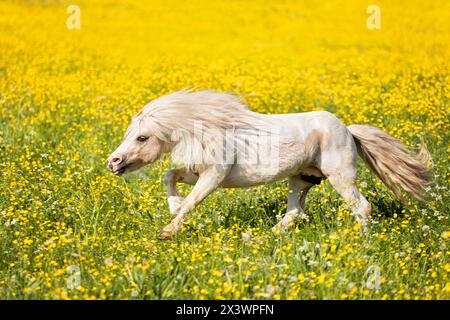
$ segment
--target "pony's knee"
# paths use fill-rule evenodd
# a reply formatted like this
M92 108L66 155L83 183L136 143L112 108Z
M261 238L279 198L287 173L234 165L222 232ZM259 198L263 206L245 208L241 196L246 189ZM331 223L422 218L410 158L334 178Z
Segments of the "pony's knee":
M176 215L178 210L181 206L184 200L184 198L180 196L170 196L166 199L168 200L169 208L170 212L173 216Z

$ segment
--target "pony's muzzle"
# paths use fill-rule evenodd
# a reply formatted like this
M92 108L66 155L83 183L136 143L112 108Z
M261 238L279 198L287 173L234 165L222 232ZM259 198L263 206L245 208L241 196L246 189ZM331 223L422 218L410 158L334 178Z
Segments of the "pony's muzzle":
M115 154L116 155L111 155L107 160L107 169L112 172L116 174L122 174L125 170L126 165L125 160L125 158L123 156Z

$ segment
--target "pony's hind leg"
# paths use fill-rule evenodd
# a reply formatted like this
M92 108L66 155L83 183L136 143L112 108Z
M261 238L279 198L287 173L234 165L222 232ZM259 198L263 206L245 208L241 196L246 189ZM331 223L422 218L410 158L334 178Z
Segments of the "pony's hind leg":
M359 191L356 182L356 176L350 175L345 175L346 170L342 170L344 171L338 173L332 174L328 177L330 183L333 187L346 201L353 215L364 227L367 223L371 212L371 205L366 199Z
M307 193L313 185L312 183L302 180L300 176L289 177L289 185L288 204L286 213L276 226L274 226L272 230L275 232L279 230L280 231L286 230L288 228L304 213L304 206L306 198Z
M333 187L346 201L353 215L362 225L366 225L371 212L371 205L359 191L357 185L357 169L356 165L357 155L357 150L353 139L349 131L344 127L338 127L332 139L328 139L324 144L323 151L320 157L320 169L324 175L328 178L330 183Z

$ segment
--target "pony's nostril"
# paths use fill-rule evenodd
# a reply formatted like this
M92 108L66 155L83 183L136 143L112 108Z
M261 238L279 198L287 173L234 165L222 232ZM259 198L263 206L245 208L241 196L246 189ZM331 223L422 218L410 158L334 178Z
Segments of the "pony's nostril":
M111 162L116 165L120 164L122 162L123 158L119 157L116 157L112 159Z

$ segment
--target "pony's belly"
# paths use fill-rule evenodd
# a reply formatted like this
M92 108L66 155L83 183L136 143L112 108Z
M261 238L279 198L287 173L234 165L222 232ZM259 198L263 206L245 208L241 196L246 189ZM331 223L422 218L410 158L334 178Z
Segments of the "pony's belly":
M255 167L248 166L242 165L234 165L227 177L224 180L220 186L226 188L231 188L250 187L270 183L287 177L294 174L297 169L293 169L287 170L284 168L271 168L255 166Z
M222 182L221 187L226 188L243 188L256 186L270 183L277 180L282 179L279 177L260 177L254 178L256 177L237 176L233 176L228 178L227 178Z

